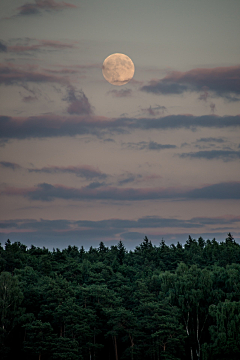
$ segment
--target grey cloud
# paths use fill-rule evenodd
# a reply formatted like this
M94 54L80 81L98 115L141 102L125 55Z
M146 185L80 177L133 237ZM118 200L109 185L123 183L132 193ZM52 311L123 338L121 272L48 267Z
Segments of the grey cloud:
M93 113L93 109L89 102L87 97L86 96L83 91L77 91L73 86L69 85L67 88L67 93L68 91L67 97L62 100L67 100L70 104L67 109L68 114L88 115L92 114Z
M158 130L167 129L189 129L193 131L198 128L217 128L240 127L240 115L219 117L212 115L201 116L183 115L173 115L160 118L139 118L141 119L131 118L104 119L88 115L82 116L74 116L66 117L55 115L44 115L23 118L4 116L0 116L0 139L5 140L12 139L45 138L91 134L99 136L108 133L123 133L132 131L136 129L147 130L154 129ZM152 147L155 146L153 142Z
M167 108L164 106L162 106L158 105L153 107L151 106L148 108L142 108L141 110L142 112L147 114L148 115L152 116L156 116L160 114L164 114L165 111L166 113Z
M132 90L130 89L125 89L117 90L115 89L110 91L106 94L110 94L114 97L118 98L131 97L132 95Z
M137 180L138 179L142 178L142 175L135 175L131 174L131 175L123 179L118 181L117 185L121 186L127 184L128 184Z
M176 145L165 144L161 144L153 141L146 142L144 141L140 141L142 142L134 143L130 142L126 144L129 148L143 150L154 150L158 151L166 149L176 148Z
M15 163L3 161L0 161L0 166L5 167L3 168L8 168L14 170L22 168L21 166Z
M44 83L57 83L63 85L68 85L68 81L63 77L52 75L47 74L43 71L37 71L29 65L24 66L20 65L9 63L7 64L0 64L0 84L10 85L21 84L21 85L27 82Z
M222 143L226 141L222 138L219 138L209 137L207 138L202 138L195 140L198 142L205 142L203 143L210 142L215 142Z
M90 240L93 246L92 240L97 241L96 245L97 247L100 241L110 237L112 240L119 241L119 238L126 240L137 240L138 246L146 234L152 240L160 241L163 236L159 235L148 235L147 233L152 231L149 229L159 229L158 232L165 228L171 228L176 229L176 234L174 231L170 234L164 235L164 239L172 243L173 238L177 241L186 241L188 237L189 233L180 234L178 229L199 229L199 233L190 235L197 239L200 235L209 238L220 236L223 241L226 236L227 231L223 233L224 229L231 231L234 224L240 222L240 217L233 217L194 218L181 220L174 218L164 218L156 216L147 216L136 220L120 219L109 219L97 221L81 220L64 220L66 219L51 220L19 219L0 221L0 240L5 240L9 238L13 241L20 241L28 245L36 243L37 246L48 246L58 247L71 245L88 245ZM225 226L221 233L202 233L201 229L203 225L219 225L224 224Z
M147 92L166 95L173 94L181 94L187 91L194 91L199 92L204 91L205 95L201 95L199 99L207 100L210 91L216 96L220 96L229 101L239 101L240 97L235 97L240 95L240 66L231 66L229 67L221 67L209 69L195 69L185 72L174 71L170 73L163 79L151 81L148 85L143 86L140 90ZM214 103L212 106L212 112L216 108Z
M197 199L231 199L235 200L240 199L240 182L224 182L226 183L222 183L210 185L199 189L195 189L186 193L186 197L188 198Z
M35 15L40 13L43 11L55 11L62 10L68 8L75 8L78 6L64 2L55 2L55 0L35 0L35 3L26 3L21 6L17 8L18 12L18 15Z
M151 93L160 94L164 95L177 94L178 95L190 90L188 86L186 85L176 83L172 82L166 82L162 80L163 81L155 82L151 82L150 85L145 85L139 90Z
M76 175L76 176L84 178L88 180L95 179L93 178L103 179L107 178L108 175L104 173L93 167L86 165L82 165L84 166L68 166L66 167L50 166L37 169L28 169L29 172L42 173L54 174L61 173L68 173Z
M7 52L7 47L4 43L0 41L0 52Z
M202 159L212 160L215 159L220 159L224 161L232 161L238 159L240 159L240 151L226 150L210 150L208 151L202 151L186 153L183 153L179 155L180 157L184 158L197 159L195 158Z
M61 185L52 185L48 183L43 183L39 184L34 188L7 188L1 193L11 196L22 196L26 197L30 200L41 201L54 201L55 199L72 200L76 201L89 200L128 201L139 201L165 199L180 199L184 200L193 199L205 199L209 200L216 199L240 199L240 182L225 182L188 190L180 188L123 188L108 186L108 185L95 188L90 188L87 186L79 188L72 188Z

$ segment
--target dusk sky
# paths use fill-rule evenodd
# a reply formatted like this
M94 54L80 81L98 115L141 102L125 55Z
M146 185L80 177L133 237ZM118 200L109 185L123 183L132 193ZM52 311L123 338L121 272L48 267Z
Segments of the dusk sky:
M0 167L1 174L0 187L1 206L0 221L0 241L3 245L8 239L36 246L61 249L71 245L96 248L101 240L108 246L116 244L121 239L128 250L142 242L145 235L157 246L163 238L167 244L187 241L188 235L224 241L230 231L236 241L240 240L240 0L81 0L58 1L52 0L1 0L0 5ZM110 85L101 74L104 59L114 53L122 53L130 57L135 65L135 75L129 83L119 86Z

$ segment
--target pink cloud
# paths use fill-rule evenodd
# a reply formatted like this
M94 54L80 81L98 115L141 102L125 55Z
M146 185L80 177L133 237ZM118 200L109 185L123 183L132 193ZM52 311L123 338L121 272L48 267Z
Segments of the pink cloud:
M77 8L77 6L69 3L63 2L56 2L53 0L35 0L35 3L27 3L17 8L18 12L18 15L33 15L39 13L40 10L56 11L61 10L68 8Z
M69 82L65 78L53 75L49 75L42 71L39 71L37 66L27 65L18 65L11 63L0 63L0 83L7 85L12 85L17 83L26 82L33 82L40 83L45 82L58 83L66 86Z
M164 79L150 81L148 85L142 87L141 90L143 91L161 94L181 94L187 91L198 91L196 92L204 91L204 94L200 95L200 100L206 100L208 97L208 92L211 91L220 96L222 96L231 101L236 101L240 99L232 96L232 94L240 95L240 66L219 67L209 69L203 68L198 68L185 72L173 71L163 78Z

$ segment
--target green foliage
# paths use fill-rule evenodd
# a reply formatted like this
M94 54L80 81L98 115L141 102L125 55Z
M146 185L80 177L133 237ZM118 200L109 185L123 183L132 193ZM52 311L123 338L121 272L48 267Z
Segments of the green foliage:
M62 250L58 249L51 251L31 245L29 249L19 242L13 243L8 240L4 248L0 246L0 265L1 269L0 282L0 358L6 360L19 357L29 360L66 360L96 360L105 358L111 360L163 360L236 360L240 358L240 247L229 232L225 242L219 243L215 240L205 240L201 237L197 240L189 236L185 245L179 243L168 246L163 239L157 247L146 237L134 251L127 251L122 241L109 248L101 241L98 248L91 247L87 252L83 247L69 246Z

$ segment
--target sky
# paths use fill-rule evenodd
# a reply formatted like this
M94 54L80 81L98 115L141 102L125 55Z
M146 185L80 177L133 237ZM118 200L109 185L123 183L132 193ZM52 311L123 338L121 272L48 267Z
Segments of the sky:
M0 241L3 245L7 239L41 247L64 249L69 245L98 247L101 240L107 246L116 245L121 239L127 249L133 249L147 236L157 247L162 238L168 244L185 243L189 236L224 241L229 231L240 242L240 24L240 0L69 0L62 2L55 0L1 0L0 5L0 199ZM134 79L122 86L110 85L101 74L104 59L114 53L123 53L131 58L135 67Z

